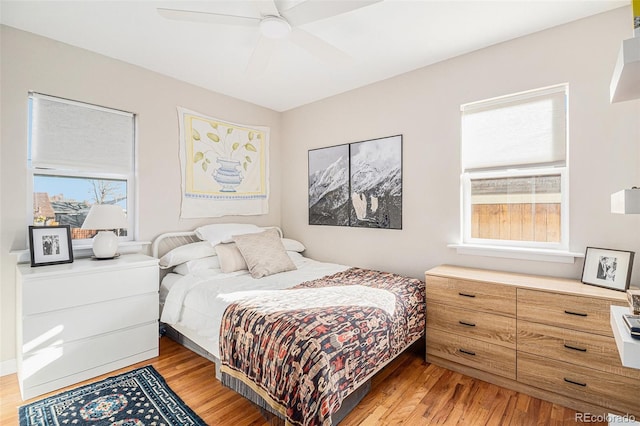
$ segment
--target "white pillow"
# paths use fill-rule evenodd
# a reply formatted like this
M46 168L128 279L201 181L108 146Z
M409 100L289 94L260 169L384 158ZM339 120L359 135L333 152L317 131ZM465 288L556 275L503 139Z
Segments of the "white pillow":
M304 257L301 253L293 251L287 251L287 254L292 261L296 267L298 269L299 269L307 262L307 258Z
M287 238L282 238L281 240L286 251L302 252L306 249L304 245L300 242L299 241Z
M187 261L217 255L214 249L208 241L201 241L199 242L191 243L177 247L168 252L159 260L160 269L167 269L173 266L183 263Z
M250 273L253 278L260 278L278 273L297 269L295 265L287 253L281 241L280 235L276 229L270 229L263 232L252 234L236 235L234 238L235 243L245 262Z
M185 275L197 271L207 269L216 269L220 268L219 260L217 255L191 260L178 265L173 269L173 272L178 274Z
M262 232L262 229L255 225L251 224L239 224L221 223L219 224L212 224L199 227L195 230L195 234L202 240L206 240L213 246L218 245L216 244L231 242L234 235Z
M225 273L229 273L244 270L248 270L247 264L241 253L235 243L228 243L226 244L219 244L215 246L215 251L217 253L221 271Z

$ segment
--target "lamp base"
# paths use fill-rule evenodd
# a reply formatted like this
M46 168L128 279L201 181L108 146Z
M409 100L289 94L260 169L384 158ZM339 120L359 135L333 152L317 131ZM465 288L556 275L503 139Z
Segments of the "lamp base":
M120 257L120 253L116 253L113 257L102 257L100 258L95 256L95 255L90 257L91 259L100 261L101 260L106 260L115 259Z
M93 252L96 259L110 259L115 257L117 252L118 246L118 239L114 232L110 231L99 231L97 235L93 238Z

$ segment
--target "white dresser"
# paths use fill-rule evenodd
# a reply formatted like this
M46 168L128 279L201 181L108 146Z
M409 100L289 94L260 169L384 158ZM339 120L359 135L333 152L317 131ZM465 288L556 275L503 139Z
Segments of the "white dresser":
M110 260L79 259L72 263L37 267L21 264L17 266L17 348L18 378L23 399L27 399L151 358L158 355L158 270L157 259L139 254L129 254Z

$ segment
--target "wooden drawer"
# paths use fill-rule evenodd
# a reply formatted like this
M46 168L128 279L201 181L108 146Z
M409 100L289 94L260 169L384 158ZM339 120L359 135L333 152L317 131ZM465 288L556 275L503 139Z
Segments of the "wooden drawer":
M495 343L510 348L515 348L516 344L516 320L515 318L478 311L472 311L436 303L430 303L427 308L427 326L429 329L436 328L440 330L470 337L490 343Z
M631 378L640 379L640 370L622 366L614 338L605 336L565 329L553 326L524 321L518 321L517 332L517 349L528 353L550 358L610 373L623 375Z
M426 335L426 347L427 355L431 355L439 357L471 367L514 380L516 377L516 351L499 345L489 343L439 330L428 328Z
M56 276L30 277L22 282L22 315L28 315L84 305L146 293L158 291L158 266L147 266L134 268L105 270L98 273L90 269L72 274L60 274Z
M433 302L456 306L460 308L495 313L510 316L516 316L516 288L514 287L473 281L463 280L426 275L426 295L427 303Z
M517 368L519 381L535 387L547 390L624 413L640 416L640 381L626 377L602 372L521 352L518 352Z
M28 388L52 381L106 364L144 352L158 348L158 322L154 321L140 326L64 344L52 345L24 356L20 377L23 381L23 387Z
M68 343L80 339L158 320L158 293L148 293L146 294L123 299L117 299L105 302L28 316L23 318L23 343L22 350L25 355L29 353L60 342Z
M541 323L613 337L612 331L609 320L611 302L607 300L587 297L560 294L542 291L523 289L517 289L518 319Z

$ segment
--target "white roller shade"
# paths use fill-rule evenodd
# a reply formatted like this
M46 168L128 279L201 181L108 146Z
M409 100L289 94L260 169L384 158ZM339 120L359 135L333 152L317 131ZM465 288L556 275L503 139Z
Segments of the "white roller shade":
M32 106L31 163L33 168L60 169L129 174L132 169L134 142L134 114L37 94L31 94Z
M462 164L464 170L512 167L537 164L546 165L556 164L565 165L566 159L567 122L566 113L566 86L556 87L464 105L462 109Z

